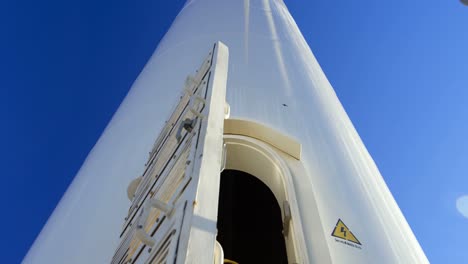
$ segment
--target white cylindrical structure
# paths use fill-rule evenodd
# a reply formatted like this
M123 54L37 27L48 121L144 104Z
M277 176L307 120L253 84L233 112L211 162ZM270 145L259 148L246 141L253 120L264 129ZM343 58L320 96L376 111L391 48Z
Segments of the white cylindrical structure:
M109 263L119 242L121 227L129 206L126 190L129 182L142 174L148 153L180 93L187 75L197 68L211 45L220 40L229 47L230 58L226 99L230 106L230 118L254 120L296 139L302 146L301 162L307 172L293 177L308 258L311 263L428 263L427 259L374 163L285 5L282 0L188 0L136 81L118 110L87 158L76 177L24 259L24 263ZM338 219L342 220L362 244L359 249L337 242L337 238L331 236Z

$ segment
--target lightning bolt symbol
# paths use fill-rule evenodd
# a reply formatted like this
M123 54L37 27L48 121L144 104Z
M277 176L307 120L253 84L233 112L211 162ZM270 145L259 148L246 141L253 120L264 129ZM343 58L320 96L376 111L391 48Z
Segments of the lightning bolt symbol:
M340 232L341 232L345 235L343 236L346 237L346 234L347 232L344 227L341 227Z

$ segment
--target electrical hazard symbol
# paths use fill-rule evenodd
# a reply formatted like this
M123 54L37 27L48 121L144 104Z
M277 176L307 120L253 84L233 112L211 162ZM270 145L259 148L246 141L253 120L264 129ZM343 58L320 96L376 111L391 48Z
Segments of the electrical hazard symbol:
M331 235L335 237L339 238L361 245L361 244L359 241L349 229L343 222L341 219L338 219L338 221Z

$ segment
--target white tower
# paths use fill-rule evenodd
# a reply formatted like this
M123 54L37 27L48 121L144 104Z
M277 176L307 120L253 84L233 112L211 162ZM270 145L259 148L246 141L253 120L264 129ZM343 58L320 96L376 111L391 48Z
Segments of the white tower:
M260 263L273 255L281 263L287 259L287 263L428 263L426 257L352 124L282 0L188 0L129 92L25 258L24 263L220 263L224 258L243 263Z

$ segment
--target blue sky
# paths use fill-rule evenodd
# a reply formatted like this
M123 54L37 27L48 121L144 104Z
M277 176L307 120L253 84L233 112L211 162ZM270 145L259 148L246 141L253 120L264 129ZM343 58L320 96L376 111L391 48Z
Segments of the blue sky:
M468 194L468 69L468 9L456 0L332 1L285 1L376 163L430 261L434 263L468 263L467 243L468 221L457 209L457 198ZM8 0L0 2L0 144L0 161L3 183L0 187L0 202L3 209L0 223L4 227L0 241L4 263L17 263L22 259L111 117L183 4L184 0L164 1L149 0L133 1L19 1Z

